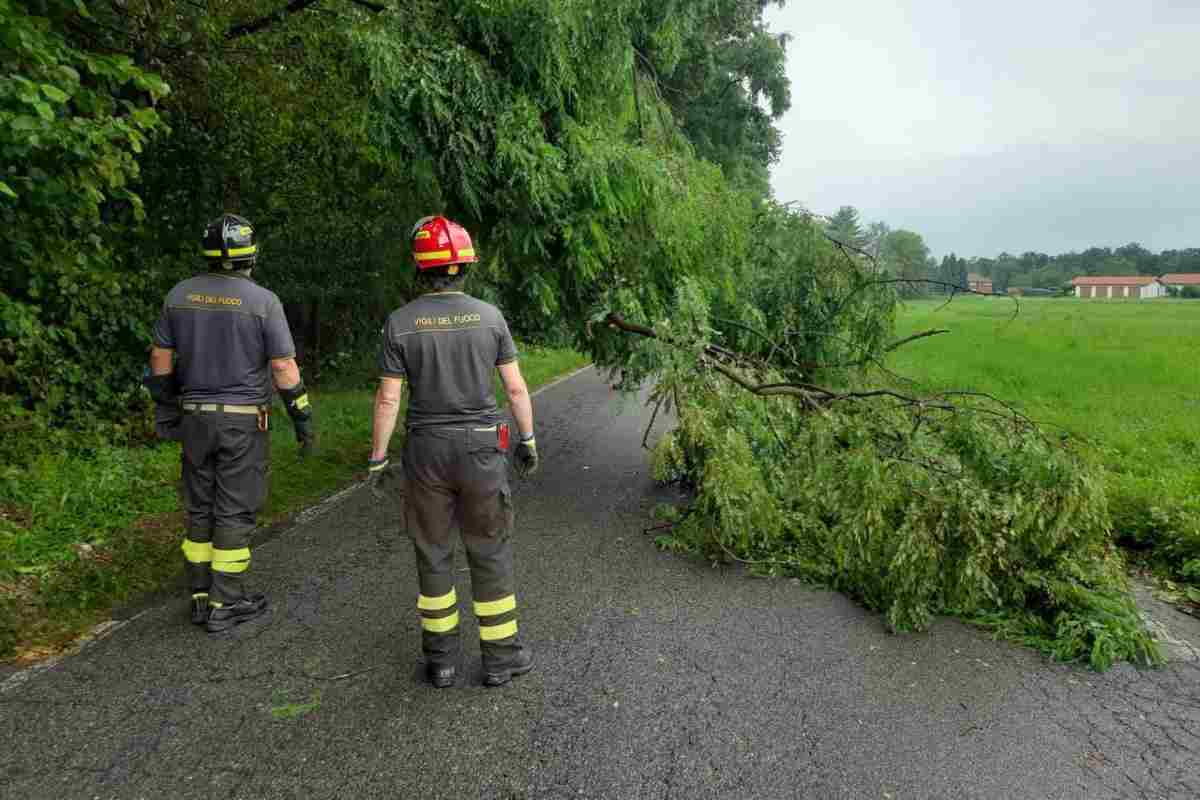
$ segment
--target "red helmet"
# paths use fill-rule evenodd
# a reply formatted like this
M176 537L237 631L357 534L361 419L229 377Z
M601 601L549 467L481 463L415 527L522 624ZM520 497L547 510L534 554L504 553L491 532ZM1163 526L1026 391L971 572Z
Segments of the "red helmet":
M476 262L477 260L470 235L462 226L442 216L429 216L417 222L412 231L411 239L413 256L419 270Z

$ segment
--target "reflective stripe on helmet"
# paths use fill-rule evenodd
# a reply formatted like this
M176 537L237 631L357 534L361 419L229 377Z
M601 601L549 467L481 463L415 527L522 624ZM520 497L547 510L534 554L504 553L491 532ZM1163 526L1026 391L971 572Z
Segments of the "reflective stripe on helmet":
M422 253L414 253L414 258L418 261L424 261L444 259L449 259L453 256L450 250L437 251ZM471 258L475 257L475 251L471 248L464 248L457 253L460 258Z
M229 250L227 255L219 250L204 250L203 255L207 257L219 258L228 257L237 257L249 255L253 255L257 253L257 248L255 244L248 247L234 248Z

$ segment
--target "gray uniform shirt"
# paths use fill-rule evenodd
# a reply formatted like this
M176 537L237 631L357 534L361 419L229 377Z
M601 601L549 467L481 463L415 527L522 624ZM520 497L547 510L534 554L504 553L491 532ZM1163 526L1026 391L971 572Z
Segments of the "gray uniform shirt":
M494 367L517 360L516 348L504 317L494 306L459 292L423 295L390 315L383 329L379 365L384 377L406 378L411 388L406 425L410 428L471 425L490 426L499 421L500 415L495 399L493 381Z
M169 292L154 332L154 342L158 347L175 350L177 357L175 370L183 401L243 405L261 405L271 402L270 360L295 356L295 347L279 298L272 292L241 275L208 273L182 281Z

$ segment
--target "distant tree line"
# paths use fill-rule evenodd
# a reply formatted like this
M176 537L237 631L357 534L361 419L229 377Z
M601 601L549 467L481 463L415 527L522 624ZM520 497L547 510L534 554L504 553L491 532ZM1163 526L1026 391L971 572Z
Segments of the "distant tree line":
M977 258L969 260L971 271L991 277L996 291L1005 291L1009 288L1039 288L1056 289L1064 287L1076 276L1112 276L1161 275L1169 273L1200 273L1200 248L1165 250L1157 254L1136 243L1131 243L1118 248L1093 247L1081 252L1071 252L1054 256L1035 252L1026 252L1019 256L1003 253L994 258Z
M843 206L825 222L825 233L830 239L873 260L881 275L911 282L898 284L898 291L902 296L947 293L955 286L966 287L970 266L967 261L951 254L940 261L934 258L920 234L906 229L893 229L885 222L876 222L865 225L860 221L859 212L853 206Z
M939 260L932 257L920 234L902 229L891 229L886 223L878 222L863 226L856 208L844 205L825 223L825 231L833 239L875 257L881 271L898 278L913 280L913 285L902 288L902 294L937 294L951 291L945 284L967 287L969 273L991 278L995 293L1005 293L1009 288L1066 290L1076 276L1112 276L1161 275L1171 273L1200 273L1200 248L1172 249L1155 253L1135 242L1117 248L1093 247L1083 251L1052 255L1030 251L1017 256L1004 252L993 258L983 257L962 258L952 253ZM1192 286L1182 292L1184 296L1200 295Z

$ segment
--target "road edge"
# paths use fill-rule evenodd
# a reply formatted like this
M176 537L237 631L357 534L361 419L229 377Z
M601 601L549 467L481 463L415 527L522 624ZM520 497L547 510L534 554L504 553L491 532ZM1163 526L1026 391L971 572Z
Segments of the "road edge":
M98 642L103 640L161 605L157 603L124 619L110 619L95 625L71 643L66 650L18 670L0 682L0 697L18 688L39 674L52 668L66 659L79 655ZM283 525L271 532L270 541L280 538L320 518L365 486L363 482L356 482L341 489L311 506L296 513ZM559 377L531 392L530 397L535 397L550 389L575 378L586 371L595 368L594 362ZM256 529L255 534L265 530L271 530L274 526L264 525Z

